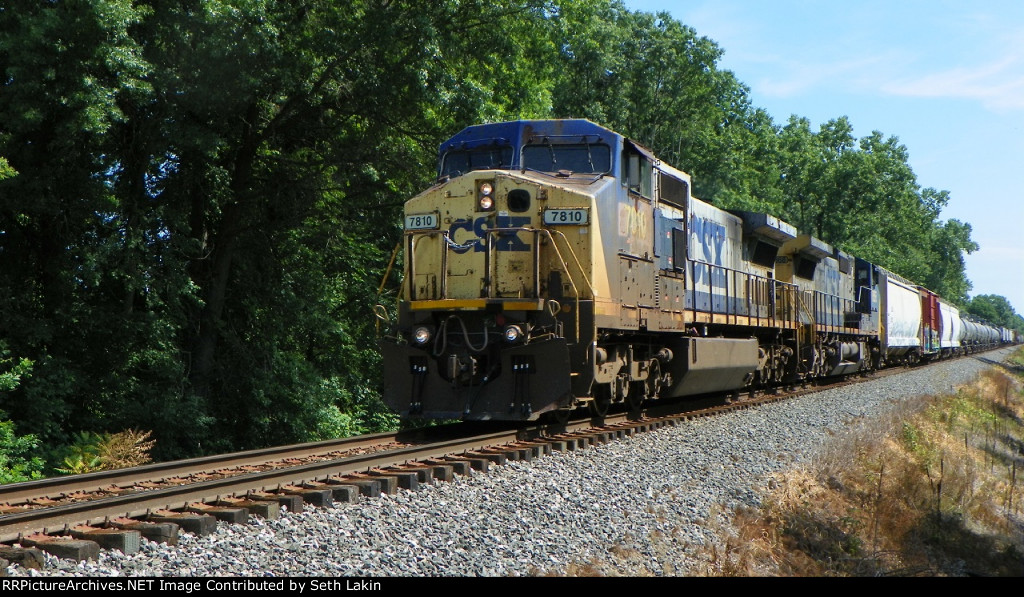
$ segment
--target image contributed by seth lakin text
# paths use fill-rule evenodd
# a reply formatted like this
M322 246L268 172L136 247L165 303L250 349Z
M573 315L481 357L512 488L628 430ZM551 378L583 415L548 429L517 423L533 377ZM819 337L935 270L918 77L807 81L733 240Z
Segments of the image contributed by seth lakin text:
M60 578L0 578L0 591L164 591L188 594L202 592L231 592L236 591L267 592L288 591L291 595L329 591L382 591L381 582L376 580L311 578L291 579L222 579L218 578L202 579L85 579Z

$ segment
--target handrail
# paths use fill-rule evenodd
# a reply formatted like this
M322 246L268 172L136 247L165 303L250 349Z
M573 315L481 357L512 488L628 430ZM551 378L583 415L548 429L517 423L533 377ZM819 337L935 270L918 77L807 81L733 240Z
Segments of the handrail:
M556 241L556 235L562 238L580 277L591 294L595 294L593 285L573 248L563 232L556 230L540 229L529 227L502 227L487 229L484 250L486 289L486 298L493 298L491 279L492 261L496 253L493 249L493 241L498 235L526 232L534 235L532 256L533 266L533 298L540 298L540 249L537 240L540 235L546 235L558 261L567 275L574 294L575 308L575 338L579 340L580 326L580 313L579 304L581 299L580 290L576 275L570 267ZM409 256L407 260L410 300L416 300L415 286L415 249L420 237L441 235L443 242L441 248L440 299L447 299L447 265L449 249L468 249L474 246L478 240L462 245L456 243L450 238L448 230L416 230L405 232Z
M583 267L580 263L578 257L562 231L527 227L508 227L506 228L493 228L486 231L490 238L490 234L526 232L534 233L536 239L539 233L547 236L558 260L563 269L567 274L574 293L575 307L575 338L579 342L580 316L579 304L580 300L580 293L572 272L558 247L552 232L556 233L564 239L567 248L575 263L577 268L592 296L595 294L593 286ZM534 245L535 249L533 254L535 278L535 286L539 288L539 268L540 254L539 247L535 241ZM490 243L488 242L486 259L488 268L490 263ZM538 293L536 298L540 298Z
M743 299L738 293L741 288L746 287L747 317L775 321L780 320L788 322L799 321L786 313L789 303L794 302L790 297L795 295L799 298L799 290L796 285L757 274L687 258L687 262L691 279L695 279L698 268L705 268L709 281L701 284L708 288L708 306L705 310L698 306L697 295L698 286L694 283L688 290L694 316L699 312L737 317L739 300L736 307L730 305L732 299ZM725 289L725 306L721 309L715 309L715 289ZM724 272L725 286L717 285L712 281L716 272ZM757 290L755 294L762 295L766 302L753 302L755 292L750 289L762 284L765 291ZM759 308L763 306L769 307L768 315L753 314L755 304ZM745 280L745 285L736 280ZM731 277L732 284L728 283ZM780 308L779 301L783 304ZM778 315L781 310L783 315Z

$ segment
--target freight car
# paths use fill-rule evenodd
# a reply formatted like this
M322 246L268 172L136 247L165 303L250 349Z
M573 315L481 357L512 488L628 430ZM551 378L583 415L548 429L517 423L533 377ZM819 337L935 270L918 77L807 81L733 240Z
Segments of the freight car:
M601 416L615 403L637 408L647 400L727 391L735 392L862 372L975 350L999 340L996 329L964 318L942 298L885 269L832 247L769 214L727 211L691 195L691 176L662 162L642 145L585 119L502 122L468 127L440 145L437 183L405 203L404 274L395 320L382 339L386 404L404 417L476 420L535 420L542 416L561 416L582 406Z

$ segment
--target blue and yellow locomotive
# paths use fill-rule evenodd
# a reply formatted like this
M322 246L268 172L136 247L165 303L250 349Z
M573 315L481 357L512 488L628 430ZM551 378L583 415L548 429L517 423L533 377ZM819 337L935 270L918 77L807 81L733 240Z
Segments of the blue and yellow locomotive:
M645 400L748 389L873 369L915 350L903 336L885 336L886 301L905 301L908 283L869 263L846 254L768 214L725 211L692 196L690 176L664 163L640 144L584 119L503 122L468 127L440 145L438 183L405 203L404 274L396 322L382 342L386 404L404 417L476 420L534 420L548 413L557 416L585 406L601 416L616 402L638 408Z

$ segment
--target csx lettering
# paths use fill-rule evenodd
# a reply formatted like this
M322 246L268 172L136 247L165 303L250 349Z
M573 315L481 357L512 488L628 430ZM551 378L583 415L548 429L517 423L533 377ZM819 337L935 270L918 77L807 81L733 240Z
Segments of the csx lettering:
M833 295L839 295L840 293L841 278L838 270L829 268L825 270L825 287L823 290L827 293Z
M703 261L717 265L723 265L723 249L726 238L726 229L722 224L692 215L691 220L691 233L693 237L693 241L701 246L703 250Z
M701 254L692 255L695 261L702 261L717 267L709 268L698 263L694 263L694 276L696 284L705 284L724 285L726 276L723 266L724 249L726 238L726 227L717 222L692 215L690 221L691 241ZM710 281L708 276L710 272Z
M449 229L449 236L454 242L465 246L459 247L451 247L452 251L461 254L467 252L471 246L474 252L486 251L486 237L490 228L487 216L481 216L472 221L468 220L456 220ZM520 238L517 233L498 234L494 245L498 251L529 251L529 245ZM495 228L512 228L529 226L530 222L530 216L518 216L498 215L495 219ZM455 235L460 229L472 233L476 238L471 243L463 240Z

